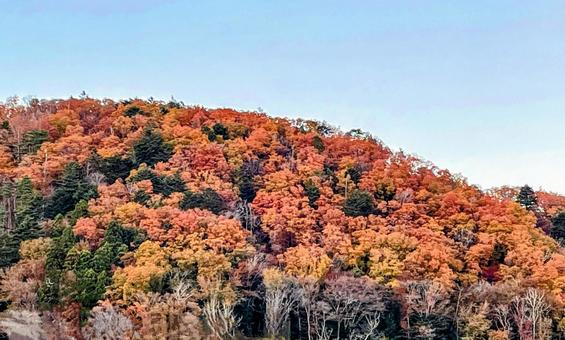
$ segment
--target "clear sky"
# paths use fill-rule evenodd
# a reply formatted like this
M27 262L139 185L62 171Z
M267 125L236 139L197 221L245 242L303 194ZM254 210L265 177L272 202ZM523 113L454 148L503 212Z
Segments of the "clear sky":
M117 98L138 97L175 98L189 104L254 110L259 107L273 115L324 120L345 130L358 127L370 132L395 149L401 148L467 177L470 182L484 187L528 184L565 194L565 1L482 0L466 1L348 1L240 0L236 1L80 0L0 0L0 99L10 96L67 97L85 90L90 96Z

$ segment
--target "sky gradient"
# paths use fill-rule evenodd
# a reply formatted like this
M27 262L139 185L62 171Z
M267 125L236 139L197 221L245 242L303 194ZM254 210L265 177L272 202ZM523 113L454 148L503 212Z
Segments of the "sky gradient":
M65 98L85 90L92 97L126 98L131 97L168 99L172 96L189 104L250 110L260 108L272 115L323 120L343 129L361 128L372 133L394 149L403 149L468 178L469 182L484 187L529 184L534 187L565 194L565 2L561 1L282 1L64 0L0 0L0 100L12 95Z

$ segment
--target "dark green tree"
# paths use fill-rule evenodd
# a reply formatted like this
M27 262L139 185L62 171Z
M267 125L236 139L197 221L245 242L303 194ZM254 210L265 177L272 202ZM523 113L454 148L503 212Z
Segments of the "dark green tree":
M133 117L137 115L149 115L149 114L141 109L137 106L130 106L124 111L124 115L127 117Z
M199 193L193 193L189 191L186 191L183 198L179 204L180 208L184 210L197 208L210 210L212 212L216 214L220 214L226 210L226 205L222 197L212 189L208 188Z
M216 141L217 137L221 136L223 140L226 140L230 138L228 129L222 124L220 123L215 123L211 128L207 126L203 126L201 130L202 130L203 133L207 135L208 139L211 141Z
M565 212L560 212L553 218L552 223L552 227L550 231L550 235L556 240L565 240Z
M12 265L18 261L19 257L18 251L19 249L19 241L14 237L12 233L4 229L0 229L0 268L7 267Z
M133 198L133 201L140 204L145 205L149 202L151 198L149 194L144 190L138 190L135 194Z
M161 182L162 183L161 187L154 188L157 192L161 193L166 196L168 196L175 192L182 192L186 191L186 186L184 182L178 173L168 176L164 177Z
M96 187L87 182L84 169L77 162L70 162L65 168L60 178L56 181L54 193L47 203L45 211L45 216L48 218L52 218L60 214L64 214L72 210L78 202L96 197L97 195Z
M16 157L19 161L23 155L36 153L42 144L49 139L48 131L44 130L30 130L24 134L23 138L21 142L18 146L18 153Z
M67 257L67 255L75 243L75 237L71 227L66 227L60 236L53 239L53 243L48 253L45 266L45 279L38 291L38 298L40 303L44 308L48 308L59 303L60 299L60 283Z
M117 156L110 156L112 157L103 158L101 164L100 168L100 172L105 176L107 183L111 184L115 182L118 178L124 179L128 177L130 173L130 171L134 168L134 164L130 158Z
M372 196L369 192L360 190L353 190L350 194L345 201L343 206L343 210L346 215L355 217L360 216L367 216L374 213L375 209Z
M355 166L351 167L346 170L346 176L349 176L350 180L357 184L360 180L362 176L362 174L361 170L358 166Z
M535 192L530 186L526 185L524 185L520 190L518 195L517 196L516 201L525 208L530 211L535 209L538 205L537 198Z
M40 224L43 214L43 200L41 194L33 188L32 181L27 177L25 177L15 185L12 183L6 184L3 189L3 198L8 202L13 202L10 206L6 216L4 217L11 217L6 219L5 224L10 224L10 226L4 226L1 231L0 236L0 267L8 266L16 262L19 258L19 246L22 241L36 238L42 236L42 232Z
M260 170L260 165L255 162L245 162L242 166L235 171L233 175L233 180L236 184L239 190L239 195L241 199L247 202L251 202L255 199L257 188L254 179L255 175L259 174Z
M68 221L69 225L74 226L79 218L86 217L88 217L88 201L84 200L81 200L76 204L74 209L68 214Z
M156 174L149 169L143 168L136 173L136 175L131 178L131 182L138 182L144 180L150 180L152 184L154 192L168 196L174 192L182 192L186 191L186 186L184 182L180 177L179 173L169 176L161 176Z
M325 150L325 146L322 139L318 136L317 135L313 137L312 142L313 147L320 153L321 153Z
M320 191L319 189L312 180L308 180L303 185L305 193L308 198L309 202L309 205L314 208L316 208L317 207L316 202L319 198L320 196Z
M20 241L36 238L42 236L40 224L43 217L43 196L36 190L35 190L31 181L28 177L25 177L17 183L16 190L16 208L15 212L16 218L16 225L15 234Z
M143 134L143 136L133 145L134 157L134 162L137 166L143 163L152 166L159 162L166 162L171 157L173 148L170 144L166 143L160 133L157 132L152 129L146 129Z
M228 130L223 124L219 123L215 123L212 127L212 131L213 131L215 135L220 136L225 140L229 139L229 132Z

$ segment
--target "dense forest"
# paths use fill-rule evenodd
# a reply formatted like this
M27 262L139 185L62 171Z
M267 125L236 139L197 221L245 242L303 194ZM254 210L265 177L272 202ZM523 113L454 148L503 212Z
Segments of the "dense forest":
M491 339L563 339L565 332L565 197L524 187L481 190L461 177L410 154L390 150L376 138L360 130L343 132L323 122L271 118L262 113L188 106L176 101L137 100L98 100L83 96L64 100L10 99L0 105L0 325L8 336L20 324L20 335L49 339Z

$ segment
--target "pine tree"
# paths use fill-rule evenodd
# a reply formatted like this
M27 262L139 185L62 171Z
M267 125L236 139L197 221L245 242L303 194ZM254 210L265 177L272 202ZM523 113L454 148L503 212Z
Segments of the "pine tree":
M528 210L534 210L537 206L538 205L537 198L535 192L530 186L526 185L524 185L520 190L520 191L516 199L518 203Z
M319 199L320 195L320 191L316 185L314 184L312 180L309 180L304 183L304 189L305 193L307 196L309 201L309 205L314 208L316 207L316 201Z
M0 236L0 267L8 266L18 261L19 257L19 246L22 241L36 238L42 236L40 225L42 217L42 196L34 189L31 180L27 177L25 177L14 186L12 183L4 185L3 195L6 207L5 206L4 226L1 231Z
M211 189L207 188L200 193L193 193L189 191L185 192L185 194L179 205L181 209L185 210L197 208L210 210L212 212L216 214L220 214L226 209L226 205L222 197L218 193Z
M111 184L115 182L118 178L124 179L128 177L131 170L135 167L131 159L126 157L123 158L119 156L110 156L112 157L103 158L100 162L100 172L105 176L107 183Z
M26 132L21 143L17 146L17 150L16 159L20 160L24 155L29 154L33 154L37 152L37 151L44 142L48 140L49 136L48 131L44 130L31 130Z
M14 237L12 233L4 229L0 229L0 268L6 267L10 266L18 261L19 257L18 251L19 249L19 241Z
M60 299L60 285L64 267L67 259L67 255L73 247L75 243L75 237L71 227L66 227L60 236L55 238L47 256L45 267L45 279L38 291L38 298L41 305L47 308L59 303Z
M165 162L172 156L172 146L164 141L163 137L158 133L150 129L146 129L143 134L143 136L133 145L134 153L134 162L137 166L143 163L152 166L159 162Z
M45 216L48 218L53 218L59 214L63 214L68 212L75 208L76 204L82 200L87 200L97 196L96 187L89 183L86 179L84 169L76 162L68 163L61 177L56 183L56 187L52 196L49 200L45 212Z
M322 139L318 136L317 135L313 137L312 142L313 147L320 153L321 153L325 150L325 146Z
M365 191L359 190L354 190L348 197L345 202L343 208L343 212L348 216L358 217L359 216L367 216L373 213L375 209L373 202L373 198L371 194Z
M43 198L39 192L33 188L33 185L31 181L28 177L25 177L17 183L16 194L16 226L15 233L19 240L27 240L37 238L42 236L40 224L43 217Z
M131 178L131 182L138 182L144 180L150 180L152 184L153 188L153 192L157 193L162 194L167 197L174 192L182 192L186 191L186 187L184 182L178 173L170 176L161 176L156 174L147 168L143 168L136 173L136 175Z
M556 215L553 219L552 223L553 225L550 231L550 235L556 240L565 240L565 212L560 212L560 213Z

